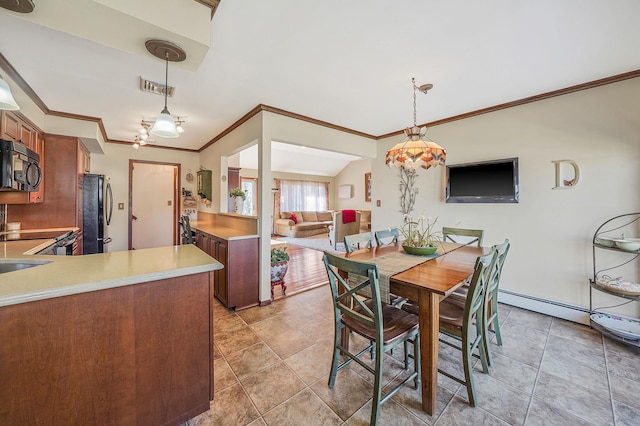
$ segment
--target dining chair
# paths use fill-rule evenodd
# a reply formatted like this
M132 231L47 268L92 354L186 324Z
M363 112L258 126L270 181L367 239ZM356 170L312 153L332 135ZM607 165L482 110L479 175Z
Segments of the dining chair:
M442 230L443 242L451 242L460 244L471 245L475 245L481 248L483 238L484 230L470 229L459 228L443 227Z
M485 332L483 333L485 350L487 355L489 367L492 365L492 357L490 349L490 331L496 335L496 342L498 346L502 346L502 342L498 316L498 293L502 269L508 252L511 244L507 238L502 244L494 245L492 248L496 250L496 258L487 287L485 294L484 313L482 317L484 321ZM463 286L450 295L448 299L453 302L464 303L468 293L469 286Z
M383 230L373 232L377 246L381 246L395 244L398 242L399 234L399 228L391 228ZM407 299L394 294L390 294L390 303L392 306L399 307L403 303L407 302Z
M398 242L399 234L399 228L391 228L389 229L381 230L374 233L376 244L380 246L388 244L394 244Z
M483 334L485 350L487 354L489 366L492 366L492 358L490 349L489 332L493 332L496 337L496 342L498 346L502 346L502 342L498 316L498 297L499 285L503 266L510 247L510 243L507 238L503 243L493 246L496 251L496 259L490 279L487 286L484 309L485 314L483 316L485 329Z
M381 302L379 286L379 272L376 264L354 261L325 251L323 259L329 280L332 294L335 324L333 361L328 386L333 389L338 371L354 361L374 375L374 388L370 424L376 426L380 411L380 406L390 398L408 382L413 380L415 389L418 389L420 381L420 358L418 320L416 316ZM405 369L409 369L409 359L413 358L414 367L413 372L382 397L382 383L384 364L384 354L400 344L404 344L405 362ZM344 329L352 331L370 341L369 345L355 353L350 352L347 344L343 345L341 339ZM342 276L341 273L354 274L369 277L366 281L355 286ZM374 352L373 368L360 358L364 353ZM372 297L365 299L358 294L367 289ZM346 355L346 360L340 363L340 353ZM409 344L413 345L413 356L409 352Z
M468 296L464 303L446 298L440 302L439 332L455 341L456 343L441 337L439 342L461 350L464 373L464 380L451 373L438 368L438 372L461 384L466 386L470 406L476 406L477 397L473 379L473 370L472 361L474 356L479 357L481 362L483 372L488 374L488 359L483 340L485 326L483 321L477 319L482 318L484 310L485 294L497 256L497 249L492 249L490 253L477 258L470 284ZM418 315L419 307L417 303L410 301L402 306L402 310ZM479 354L474 354L476 349Z
M374 246L374 238L371 232L349 235L344 235L344 243L346 252L349 253L355 250L365 248L370 248Z

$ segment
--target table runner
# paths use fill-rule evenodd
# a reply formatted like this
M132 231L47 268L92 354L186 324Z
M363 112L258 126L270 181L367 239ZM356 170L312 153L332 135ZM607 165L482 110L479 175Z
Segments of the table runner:
M389 281L391 276L409 269L439 256L439 252L428 256L420 256L410 255L402 251L398 251L383 256L377 257L372 261L378 266L379 276L379 280L380 298L383 303L390 303L389 291L390 287ZM363 282L367 278L356 275L349 276L349 283L353 286ZM368 286L360 293L366 297L372 297Z

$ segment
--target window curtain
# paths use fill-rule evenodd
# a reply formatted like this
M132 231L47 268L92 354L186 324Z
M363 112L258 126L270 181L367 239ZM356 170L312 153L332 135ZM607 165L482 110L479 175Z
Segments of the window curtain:
M329 209L328 201L329 187L327 182L322 182L287 180L282 179L280 182L280 210L285 212L290 211L324 211Z

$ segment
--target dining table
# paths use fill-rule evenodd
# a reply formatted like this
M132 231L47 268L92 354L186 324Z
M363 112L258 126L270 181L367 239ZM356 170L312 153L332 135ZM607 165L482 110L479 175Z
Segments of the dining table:
M386 261L384 270L379 266L380 281L388 280L388 292L418 302L419 308L419 324L422 409L431 416L437 411L439 324L439 303L461 286L473 273L477 257L490 252L490 248L443 242L438 244L438 249L434 255L406 263L404 256L417 257L405 253L400 243L357 250L343 255L347 258L363 262L377 263L376 259ZM399 266L397 271L388 267L390 259L397 259Z

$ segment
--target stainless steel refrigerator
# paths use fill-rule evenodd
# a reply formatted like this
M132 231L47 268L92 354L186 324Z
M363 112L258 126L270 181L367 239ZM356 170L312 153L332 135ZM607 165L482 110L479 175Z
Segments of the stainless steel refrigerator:
M104 175L96 174L85 174L83 188L83 254L101 253L105 252L105 245L112 240L108 235L108 227L110 223L113 209L113 200L109 178Z

